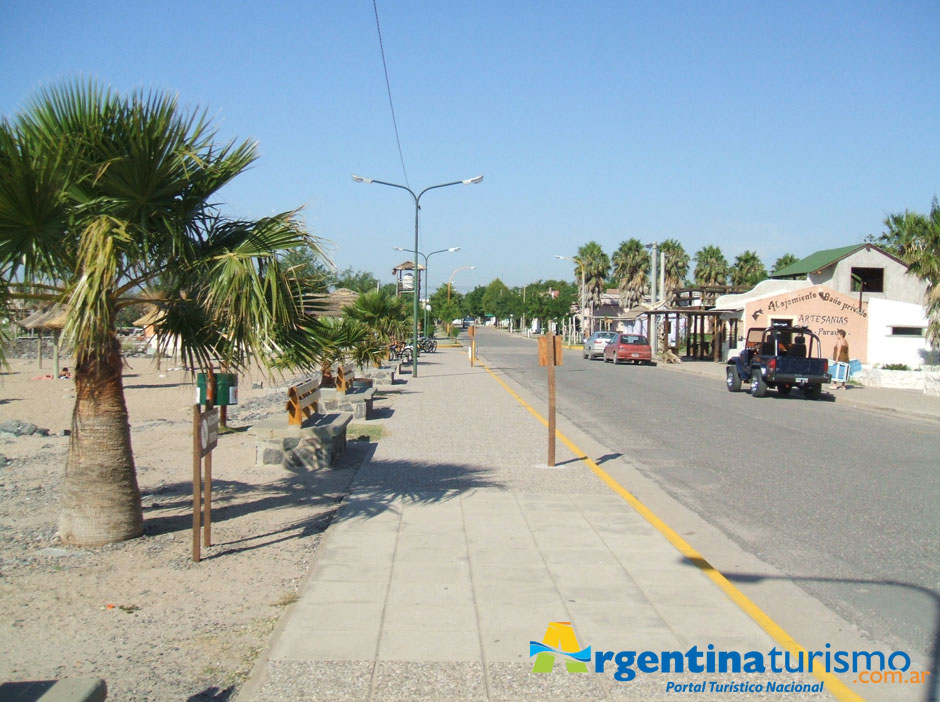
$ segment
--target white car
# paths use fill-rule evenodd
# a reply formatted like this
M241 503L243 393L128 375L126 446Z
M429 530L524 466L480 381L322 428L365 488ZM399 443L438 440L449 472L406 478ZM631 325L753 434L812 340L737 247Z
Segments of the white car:
M599 331L594 333L584 342L583 357L587 359L603 358L605 349L608 343L617 337L617 333L608 331Z

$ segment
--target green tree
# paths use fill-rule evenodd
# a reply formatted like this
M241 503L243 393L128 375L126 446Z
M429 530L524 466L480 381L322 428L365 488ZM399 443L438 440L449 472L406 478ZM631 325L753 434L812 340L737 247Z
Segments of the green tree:
M246 222L227 218L213 205L221 188L247 169L257 156L252 142L217 144L204 114L181 111L174 97L158 93L119 95L92 83L77 83L42 91L21 116L0 123L0 294L66 305L65 337L75 350L75 400L58 529L66 544L96 545L136 537L142 533L142 514L122 379L123 362L115 324L121 309L145 301L161 309L155 328L162 346L177 338L188 364L205 367L216 357L238 370L252 357L271 363L288 359L313 367L320 352L317 323L303 294L306 281L282 265L280 255L305 246L322 256L319 242L306 233L293 212ZM148 299L141 292L160 281L161 296Z
M539 280L526 286L525 302L526 316L530 319L538 319L544 322L552 321L559 322L571 315L571 309L578 299L578 286L567 281L553 280L543 281Z
M669 300L676 289L684 285L687 277L690 259L681 243L674 239L667 239L661 243L659 248L661 252L665 253L665 266L663 299Z
M800 259L790 253L786 253L777 259L773 267L773 272L779 271L786 267L798 262Z
M577 280L580 284L582 266L584 273L584 282L586 289L586 297L590 304L598 304L604 291L605 283L610 271L610 260L608 256L603 250L600 244L595 241L591 241L579 248L576 258L577 263L575 272Z
M477 286L464 296L464 310L466 314L476 318L481 318L486 314L483 303L483 298L486 292L486 286Z
M320 251L304 247L298 247L287 251L279 256L280 261L282 266L290 270L296 277L310 282L311 291L325 294L330 281L334 275L329 262L325 260Z
M617 282L622 304L629 308L639 304L649 289L649 280L650 256L639 239L632 238L622 242L612 256L613 276Z
M380 288L380 281L370 272L359 270L354 270L351 266L332 275L328 282L332 289L343 288L349 289L360 293L375 292Z
M704 286L726 285L728 276L729 267L725 257L718 246L709 245L702 248L695 255L696 266L694 273L695 285Z
M511 306L510 297L511 296L509 288L497 277L487 285L482 300L482 306L485 314L494 315L498 320L509 314Z
M901 258L909 267L911 272L925 280L927 287L925 301L928 319L927 338L934 347L940 346L940 205L934 196L929 214L925 215L906 211L902 214L891 214L884 221L886 230L876 242Z
M737 256L733 265L731 272L732 285L749 286L753 286L767 278L767 273L761 260L756 252L748 250Z
M465 314L463 306L464 296L458 292L453 290L448 290L447 284L442 284L430 297L431 312L435 319L448 326L454 319L463 318Z

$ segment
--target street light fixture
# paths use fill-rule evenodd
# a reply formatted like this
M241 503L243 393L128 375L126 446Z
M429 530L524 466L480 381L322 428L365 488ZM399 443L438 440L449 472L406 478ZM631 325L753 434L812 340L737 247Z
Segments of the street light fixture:
M473 270L477 267L473 266L462 266L455 269L451 274L448 280L448 291L447 302L450 303L451 291L451 286L453 279L457 272L464 270Z
M586 293L585 270L580 260L576 258L558 255L554 255L557 259L568 260L574 263L580 268L581 274L580 306L581 328L582 337L585 337L585 323Z
M415 209L414 269L417 275L419 262L418 257L419 223L420 199L429 190L462 184L466 185L480 183L483 179L482 175L467 179L429 186L417 194L409 187L402 185L370 178L366 178L353 174L352 178L354 182L383 185L398 188L406 191L414 198ZM413 363L412 376L417 378L418 372L418 291L414 294L413 315L414 319L413 330Z
M425 280L424 284L425 290L425 303L424 328L425 336L427 336L428 322L429 298L429 283L428 260L430 257L438 253L460 251L460 246L435 251L425 254L419 251L418 253L425 258ZM400 251L407 251L409 250L397 246L392 249Z

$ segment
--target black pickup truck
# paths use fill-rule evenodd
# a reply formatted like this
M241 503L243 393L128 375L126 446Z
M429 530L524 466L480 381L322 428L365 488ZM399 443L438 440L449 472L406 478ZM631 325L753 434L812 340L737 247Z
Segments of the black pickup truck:
M831 378L828 372L828 360L821 355L821 343L817 335L804 326L775 325L767 328L757 328L749 330L745 346L738 356L728 361L726 372L728 390L732 392L741 391L743 383L749 382L751 395L755 397L765 397L769 388L775 388L780 395L788 395L794 386L799 387L807 399L818 399L822 393L822 384L830 382Z

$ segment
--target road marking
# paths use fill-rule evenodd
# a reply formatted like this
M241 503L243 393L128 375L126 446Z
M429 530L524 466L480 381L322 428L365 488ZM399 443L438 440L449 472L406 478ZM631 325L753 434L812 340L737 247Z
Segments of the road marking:
M697 567L710 579L743 611L779 644L791 653L797 655L802 652L805 658L808 654L807 650L714 567L676 532L590 458L560 431L556 429L556 436L576 457L587 465L610 489L621 497L658 531L688 560ZM813 671L812 675L824 682L827 691L842 702L864 702L864 698L855 693L834 674L823 671ZM549 422L527 403L492 370L478 358L478 363L520 404L547 428Z

